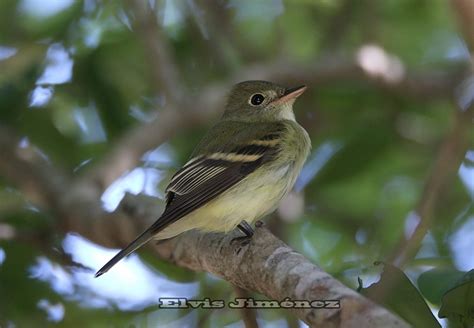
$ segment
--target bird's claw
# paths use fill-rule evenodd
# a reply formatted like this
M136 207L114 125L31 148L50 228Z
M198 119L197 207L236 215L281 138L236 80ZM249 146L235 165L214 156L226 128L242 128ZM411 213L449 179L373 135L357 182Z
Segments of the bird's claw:
M236 250L235 251L236 255L239 255L243 248L249 245L249 244L251 240L251 236L239 236L241 237L236 237L231 240L230 244L238 243L239 244Z
M250 242L252 237L250 236L239 236L241 237L236 237L232 239L230 243L232 244L237 242L241 244L239 245L242 246L242 247L248 245Z

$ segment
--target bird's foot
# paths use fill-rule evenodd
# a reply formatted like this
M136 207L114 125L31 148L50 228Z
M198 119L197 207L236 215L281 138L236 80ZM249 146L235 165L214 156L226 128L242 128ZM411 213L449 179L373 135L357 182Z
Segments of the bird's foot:
M237 226L241 232L242 231L245 235L246 236L242 236L236 237L231 240L231 244L235 243L236 242L240 243L240 246L243 247L249 244L254 234L254 231L252 227L244 220Z
M238 236L240 237L236 237L231 240L231 244L238 243L239 243L241 247L245 246L249 244L251 240L251 237L245 236Z

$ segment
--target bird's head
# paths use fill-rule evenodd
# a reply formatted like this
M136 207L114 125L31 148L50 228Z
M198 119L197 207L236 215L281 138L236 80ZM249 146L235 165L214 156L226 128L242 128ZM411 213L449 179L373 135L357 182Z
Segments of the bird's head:
M271 122L283 120L295 120L293 110L293 104L297 97L301 95L306 89L304 85L293 88L286 88L270 82L264 81L245 81L235 85L230 92L224 114L222 119L249 122Z

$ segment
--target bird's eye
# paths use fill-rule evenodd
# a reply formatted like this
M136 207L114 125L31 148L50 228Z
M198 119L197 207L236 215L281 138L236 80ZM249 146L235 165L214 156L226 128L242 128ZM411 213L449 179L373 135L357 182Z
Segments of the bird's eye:
M256 106L262 104L265 99L265 97L261 94L257 94L259 93L255 94L250 98L250 104Z

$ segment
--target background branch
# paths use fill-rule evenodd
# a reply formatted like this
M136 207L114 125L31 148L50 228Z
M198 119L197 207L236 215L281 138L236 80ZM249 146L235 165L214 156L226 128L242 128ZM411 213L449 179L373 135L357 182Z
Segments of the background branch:
M454 179L461 163L469 146L468 135L472 128L472 120L474 117L474 105L471 105L467 110L463 111L456 109L454 112L454 123L448 135L446 136L441 145L433 167L429 176L426 181L423 192L415 211L415 215L419 217L419 221L411 236L401 236L397 246L389 259L394 264L402 268L414 257L421 246L422 241L432 225L436 208L440 203L443 193L449 190L449 185Z
M239 309L243 321L246 328L258 328L259 326L256 319L257 315L256 310L251 308L245 307ZM235 292L236 298L244 298L246 299L252 296L245 290L238 286L233 285L235 286L233 288Z
M409 72L401 79L395 82L388 82L379 78L375 78L364 72L355 60L332 58L326 58L310 66L293 64L286 62L263 63L251 65L241 70L228 80L202 87L197 95L189 95L192 105L188 108L177 109L173 104L167 105L167 109L158 113L157 118L149 123L134 127L123 135L105 157L88 172L88 179L103 190L124 172L135 167L144 153L158 146L173 136L176 131L182 131L188 128L207 124L223 111L225 93L233 83L257 77L264 80L277 81L284 81L289 84L298 84L305 83L315 88L346 82L364 83L369 87L378 88L401 97L414 98L421 101L432 101L439 98L450 99L454 89L462 80L466 73L463 65L454 69L436 72Z
M453 181L460 165L469 147L469 135L472 130L472 124L474 117L474 101L470 100L467 104L456 105L453 111L454 123L450 131L444 139L439 149L434 165L428 178L426 181L422 195L417 205L415 212L419 219L418 223L411 236L401 236L397 246L389 259L395 264L402 267L415 256L421 245L423 239L431 227L433 222L435 210L443 194L449 185L449 182ZM464 34L467 43L473 54L474 50L474 2L467 0L452 0L451 2L454 13L458 18L459 24ZM458 90L457 94L452 91L452 97L457 96L461 93L466 92L473 92L470 90ZM459 88L461 84L460 82L453 85ZM454 102L460 102L456 98Z
M149 1L134 0L129 2L130 6L135 17L134 25L137 35L142 41L146 59L150 68L151 77L156 90L164 94L166 98L166 102L175 105L181 104L186 98L183 97L183 87L180 81L178 67L174 61L172 53L166 37L164 37L163 32L157 21L157 17L155 13L149 6Z
M469 0L451 0L451 4L453 8L454 13L457 17L458 23L464 35L467 44L471 51L471 55L474 54L474 2Z

